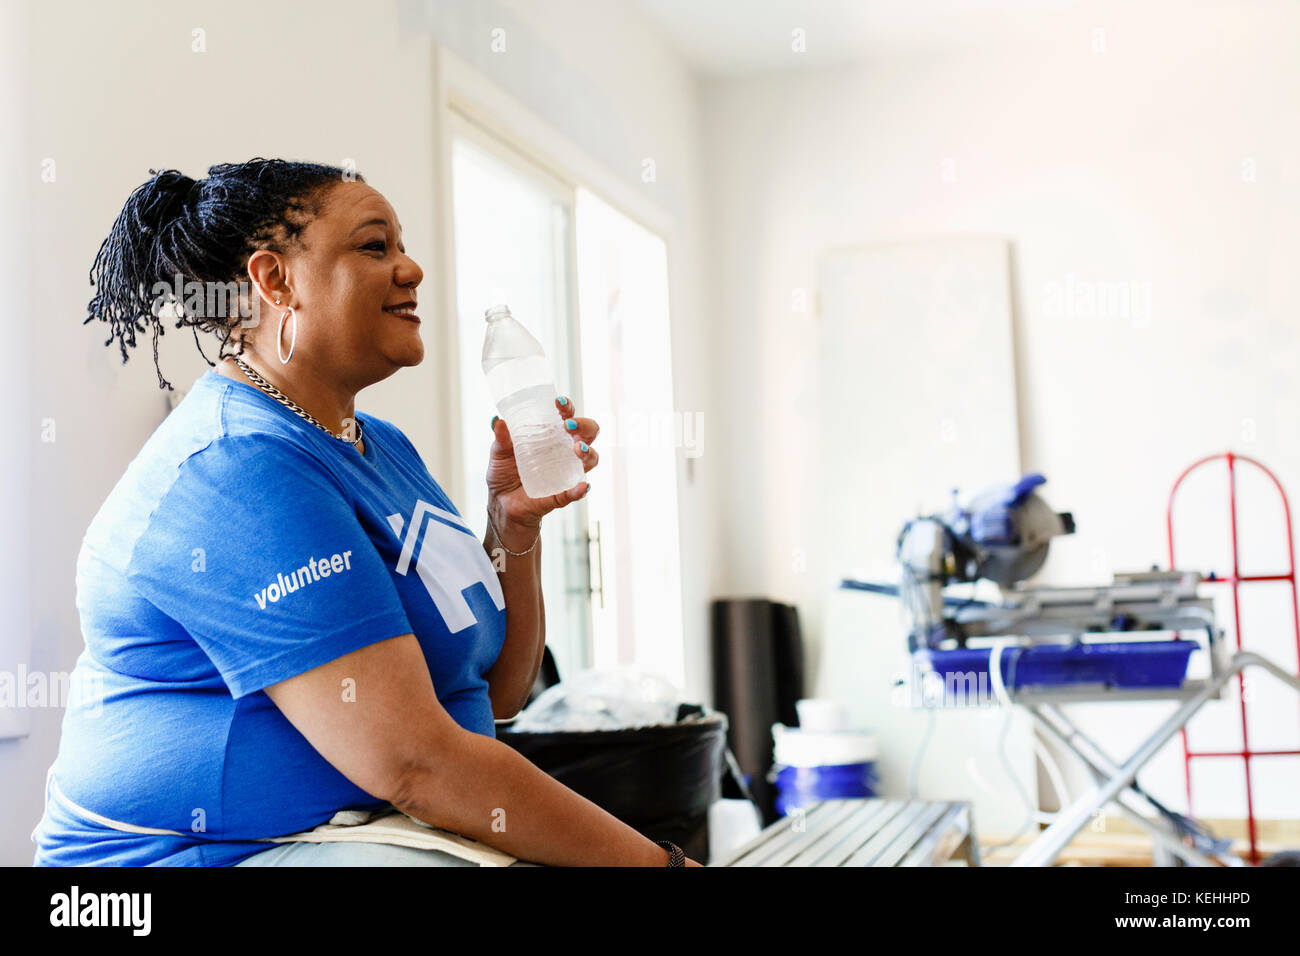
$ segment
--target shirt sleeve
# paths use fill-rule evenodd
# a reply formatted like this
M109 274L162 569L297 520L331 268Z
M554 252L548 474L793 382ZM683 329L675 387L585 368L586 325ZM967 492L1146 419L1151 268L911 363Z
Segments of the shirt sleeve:
M320 461L282 436L256 434L219 439L184 461L133 549L126 576L140 594L185 628L213 662L236 699L376 642L413 631L387 566L362 525L341 481Z

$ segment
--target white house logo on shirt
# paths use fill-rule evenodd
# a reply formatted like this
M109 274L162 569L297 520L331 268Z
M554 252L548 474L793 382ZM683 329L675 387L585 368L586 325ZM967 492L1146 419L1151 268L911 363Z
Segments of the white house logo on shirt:
M451 633L455 633L476 623L476 618L462 591L477 582L484 585L498 610L505 609L504 597L494 569L473 532L458 515L418 499L409 526L400 514L389 515L387 519L394 532L403 542L396 568L397 573L407 575L413 560L420 578Z

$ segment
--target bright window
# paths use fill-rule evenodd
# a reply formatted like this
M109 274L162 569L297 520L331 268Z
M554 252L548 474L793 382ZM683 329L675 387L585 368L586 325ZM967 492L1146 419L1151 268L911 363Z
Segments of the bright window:
M663 240L581 188L576 195L583 388L589 408L602 424L602 469L606 493L590 497L588 515L591 536L598 541L596 560L603 579L592 613L595 665L608 666L630 663L668 678L680 687L684 684L682 623L676 487L676 458L695 428L694 419L673 411L666 250Z
M550 180L542 171L503 158L464 134L453 144L453 177L464 502L456 505L468 516L484 516L487 499L485 472L491 440L490 421L496 412L482 371L481 358L486 309L497 303L508 303L512 313L542 344L555 373L558 394L570 394L583 414L571 361L572 294L570 274L571 191ZM549 516L543 523L542 571L548 642L562 676L590 665L589 589L586 562L584 505L579 502Z
M484 480L493 408L479 363L486 308L503 301L544 346L556 374L557 391L572 396L581 415L599 420L602 430L596 445L601 457L589 498L551 515L543 525L543 583L548 642L562 677L591 666L632 666L684 684L675 460L695 425L673 412L666 243L577 183L566 181L456 114L452 150L455 262L464 500L456 503L467 516L482 515L487 501Z

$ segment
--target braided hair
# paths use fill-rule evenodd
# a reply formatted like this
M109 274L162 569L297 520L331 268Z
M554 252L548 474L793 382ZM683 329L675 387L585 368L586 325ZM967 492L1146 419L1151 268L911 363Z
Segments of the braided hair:
M158 292L191 283L228 285L246 280L247 261L254 251L265 249L283 253L301 242L301 232L320 211L329 188L347 178L365 182L359 174L323 164L256 158L243 163L211 165L206 179L195 180L174 169L150 170L152 178L132 192L99 250L89 273L94 291L83 325L98 319L110 325L106 347L117 341L124 365L139 333L151 327L154 361L161 389L171 390L158 365L158 337L165 332L161 312L169 305L177 327L191 326L200 354L212 366L198 341L198 331L213 333L219 338L218 360L243 353L242 337L234 336L236 346L227 351L241 317L223 308L220 315L193 308L193 300Z

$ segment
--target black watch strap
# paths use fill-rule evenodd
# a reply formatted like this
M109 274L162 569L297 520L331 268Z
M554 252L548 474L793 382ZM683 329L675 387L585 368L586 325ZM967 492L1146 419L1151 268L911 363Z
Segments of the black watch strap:
M669 851L670 857L667 867L685 867L685 855L683 850L672 842L666 841L658 840L654 843Z

